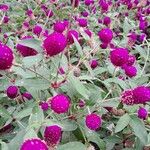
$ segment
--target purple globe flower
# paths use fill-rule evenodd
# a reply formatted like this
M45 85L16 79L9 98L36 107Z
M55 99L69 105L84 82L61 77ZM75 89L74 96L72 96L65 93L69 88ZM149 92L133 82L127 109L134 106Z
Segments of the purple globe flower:
M114 49L114 50L110 52L110 59L113 65L114 64L116 66L122 66L127 62L129 57L128 52L128 50L124 48L118 48Z
M73 7L78 7L80 2L80 0L71 0L71 5L73 5ZM74 5L73 3L74 1Z
M65 26L64 22L58 21L54 24L54 31L61 33L64 31L66 26Z
M123 69L125 70L125 74L129 77L131 78L136 76L137 75L137 71L136 67L132 66L127 66Z
M127 63L128 66L132 66L135 62L136 61L136 57L133 55L129 55L129 57Z
M42 27L39 25L35 25L33 29L33 33L37 35L41 35L40 34L42 31Z
M20 150L48 150L48 148L46 144L44 143L46 142L41 141L43 140L37 139L33 138L35 139L29 139L24 142L21 147Z
M32 93L26 92L25 91L22 95L22 97L25 101L25 99L30 100L33 98L31 94Z
M146 102L150 101L150 89L147 87L143 86L140 86L136 87L133 91L133 97L135 101L135 104L142 104Z
M88 5L94 4L94 0L84 0L85 5L90 6Z
M0 70L4 70L9 69L11 68L14 58L12 50L6 45L4 45L4 44L0 42Z
M112 30L111 30L108 28L104 28L98 32L99 39L104 43L110 43L113 37L113 33Z
M84 30L84 32L90 37L92 37L92 32L88 29Z
M82 13L81 11L81 15L84 17L87 17L89 15L87 11L83 11Z
M5 16L3 20L3 23L7 24L9 22L10 18L7 16Z
M68 111L70 107L70 99L66 96L63 94L59 94L55 96L51 99L49 99L49 102L52 110L58 114L60 114L68 112Z
M121 102L124 104L129 105L133 105L134 104L133 91L131 90L126 90L122 92L121 97Z
M137 113L138 113L138 117L141 119L145 119L144 120L148 117L148 111L144 108L140 107Z
M86 27L87 25L87 20L82 18L78 19L79 26L82 27Z
M111 21L110 17L106 17L108 16L104 17L103 23L107 26L111 23Z
M87 115L86 118L85 123L86 121L86 126L91 130L96 130L100 128L102 123L101 117L98 115L94 113Z
M9 6L6 4L0 4L0 10L4 12L7 12L9 10Z
M51 34L44 40L43 47L45 48L46 52L47 55L49 56L53 56L58 54L62 52L62 50L63 52L66 46L67 46L67 42L66 38L63 34L56 32L55 32Z
M43 111L47 111L49 108L49 104L46 102L42 102L41 101L40 106Z
M19 90L17 86L9 86L6 91L8 97L12 99L16 98L18 95Z
M95 59L94 59L90 61L90 65L92 69L95 69L98 65L98 61Z
M59 126L55 125L51 126L46 127L45 131L44 132L44 140L46 141L47 145L53 147L59 143L61 139L62 135L62 130Z

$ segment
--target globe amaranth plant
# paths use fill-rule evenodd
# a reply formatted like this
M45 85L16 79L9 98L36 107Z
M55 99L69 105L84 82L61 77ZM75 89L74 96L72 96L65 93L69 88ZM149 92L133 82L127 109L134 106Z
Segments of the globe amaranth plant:
M150 105L150 33L150 0L87 0L36 0L4 0L0 2L0 107L0 149L3 150L74 150L142 150L149 149L150 119L149 115Z

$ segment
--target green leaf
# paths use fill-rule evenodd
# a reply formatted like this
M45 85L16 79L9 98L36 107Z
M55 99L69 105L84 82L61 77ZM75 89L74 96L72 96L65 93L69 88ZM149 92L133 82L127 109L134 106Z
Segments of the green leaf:
M74 75L71 75L68 77L69 81L74 88L75 88L78 93L82 95L85 99L88 99L89 96L88 95L89 92L78 78L73 76Z
M20 41L19 44L32 48L38 52L42 52L43 50L41 46L41 41L40 41L36 39L24 39Z
M39 54L35 56L24 57L22 61L23 61L23 65L28 68L34 65L38 65L38 64L43 58L44 57L40 54Z
M78 51L78 54L81 56L83 56L83 53L82 48L79 43L77 39L73 36L74 42L76 47Z
M35 129L30 128L30 129L26 131L26 133L24 137L24 140L33 138L37 138L38 137L35 131L33 130Z
M115 133L120 132L122 130L129 124L130 120L130 116L127 114L125 114L121 117L120 117L119 121L118 121L115 129Z
M145 128L144 124L138 117L134 115L135 116L130 116L131 119L129 125L130 123L131 128L133 129L134 133L143 143L144 144L146 144L148 140L147 137L147 132Z
M9 150L8 147L8 145L4 142L0 141L0 143L1 147L0 145L1 150Z
M57 150L71 150L69 149L74 150L86 150L86 149L85 145L79 142L69 142L69 143L62 145L58 146Z
M4 107L0 107L0 116L4 118L9 119L11 117L9 113Z
M63 121L57 122L59 121L51 120L48 119L44 121L46 123L44 125L46 126L57 125L61 127L63 131L73 131L77 129L77 126L74 121Z
M17 150L18 150L20 146L23 141L23 137L25 133L25 130L20 130L22 131L19 131L16 135L10 142L8 145L9 149L12 150L10 149Z
M25 109L21 110L23 111L18 112L18 114L14 117L17 119L21 119L30 115L32 111L32 108L27 108Z

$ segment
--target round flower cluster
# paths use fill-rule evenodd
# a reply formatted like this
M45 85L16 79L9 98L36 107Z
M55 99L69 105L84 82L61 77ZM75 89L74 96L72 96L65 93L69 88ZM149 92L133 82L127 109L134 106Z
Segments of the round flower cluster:
M133 89L124 91L121 95L121 102L127 105L140 104L144 104L149 101L150 101L150 89L147 87L143 86L139 86Z

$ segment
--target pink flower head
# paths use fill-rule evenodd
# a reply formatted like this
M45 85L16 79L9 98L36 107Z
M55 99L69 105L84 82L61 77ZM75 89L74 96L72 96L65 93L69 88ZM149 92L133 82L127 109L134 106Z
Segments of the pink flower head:
M110 43L113 37L113 33L111 29L107 28L104 28L98 32L99 39L104 43Z
M114 49L114 50L110 52L110 59L113 65L114 64L116 66L122 66L127 62L129 57L128 52L128 50L124 48L118 48Z
M90 6L88 5L94 4L94 0L84 0L85 5Z
M63 52L66 46L67 46L67 42L66 37L61 33L55 32L51 34L44 40L44 41L43 45L46 51L46 54L49 56L53 56L58 54L62 52L62 50Z
M136 57L133 55L129 55L129 57L127 63L128 66L132 66L135 62L136 61Z
M90 61L90 65L92 69L95 69L98 65L98 61L95 59L94 59Z
M25 99L30 100L33 98L31 94L32 93L26 92L25 91L22 95L22 97L25 101Z
M21 56L25 57L37 55L39 53L37 51L32 48L19 44L17 44L17 48L16 46L18 52L22 55ZM22 40L26 40L27 38L27 40L32 39L34 39L30 36L26 36L22 38Z
M6 91L8 97L12 99L16 98L18 95L18 91L19 91L17 86L9 86Z
M133 90L133 97L135 101L135 104L142 104L146 102L150 101L150 89L147 87L143 86L139 86L134 89Z
M0 4L0 10L4 12L7 12L9 10L9 6L6 4Z
M33 33L37 35L41 35L40 34L42 31L42 27L39 25L35 25L33 29Z
M46 10L46 16L50 18L51 17L54 15L53 11L51 10Z
M106 17L108 16L104 17L103 23L107 26L111 23L111 21L110 17Z
M127 91L123 91L123 93L121 95L121 102L124 104L129 105L133 105L134 103L133 95L133 91L131 90L125 90Z
M26 11L26 15L30 17L34 14L33 13L32 9L29 9Z
M70 107L70 99L66 96L63 94L59 94L55 96L50 100L51 109L58 114L64 113L68 112L68 111Z
M144 120L148 117L148 111L144 108L140 107L137 113L138 113L138 117L141 119L145 119Z
M70 30L68 33L67 39L69 44L73 44L74 42L73 35L78 41L79 36L79 33L75 30Z
M24 142L21 147L20 150L48 150L48 147L47 146L42 140L34 138L35 139L29 139Z
M79 26L82 27L86 27L87 25L87 19L81 18L79 19L78 20Z
M47 111L49 108L49 104L46 102L40 102L40 106L43 111Z
M103 43L99 46L103 49L106 49L108 47L108 43Z
M125 70L125 74L129 77L131 78L136 76L137 75L137 71L136 67L132 66L127 66L123 69Z
M0 42L0 70L3 70L10 69L12 65L14 58L12 50L6 45L5 45Z
M56 145L60 142L62 135L62 130L59 126L55 125L51 126L46 127L46 128L44 132L44 138L48 146L52 146L52 147Z
M84 107L86 103L85 102L85 101L81 99L79 102L79 107L82 108Z
M87 11L83 11L82 13L81 11L81 15L84 17L87 17L89 15Z
M3 21L6 25L9 21L11 19L7 16L5 16L3 20Z
M86 118L85 123L86 121L86 126L91 130L96 130L100 128L102 123L101 117L98 115L94 113L87 115Z
M54 31L61 33L64 31L66 26L65 26L64 22L58 21L54 24Z

